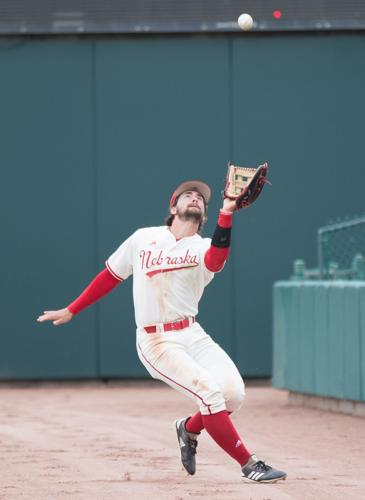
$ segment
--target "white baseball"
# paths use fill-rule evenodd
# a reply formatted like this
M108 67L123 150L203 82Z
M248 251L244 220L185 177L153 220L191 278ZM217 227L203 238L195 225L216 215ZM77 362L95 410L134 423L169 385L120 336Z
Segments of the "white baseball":
M252 28L253 24L253 19L250 14L244 13L238 17L238 24L242 30L247 31L248 31Z

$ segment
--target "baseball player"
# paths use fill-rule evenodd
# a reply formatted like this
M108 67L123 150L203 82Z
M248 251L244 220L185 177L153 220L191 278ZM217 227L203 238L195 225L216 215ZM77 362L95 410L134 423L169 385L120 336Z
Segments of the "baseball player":
M245 395L244 383L234 363L218 344L214 342L197 321L198 304L205 288L213 278L215 273L221 271L229 254L232 220L233 212L238 208L235 200L225 198L212 239L202 237L199 232L204 224L211 191L208 185L199 181L187 181L180 185L174 192L170 202L169 215L163 226L139 229L124 241L116 251L107 259L105 267L74 302L63 309L55 311L46 311L38 318L39 322L52 321L55 326L69 322L75 315L110 291L133 274L133 294L137 329L136 342L139 359L153 378L161 380L196 402L199 410L193 415L179 419L175 423L182 463L187 472L192 475L196 473L196 451L199 435L204 429L222 449L239 463L243 478L254 482L271 483L286 478L286 473L275 469L255 457L244 445L229 415L240 408Z

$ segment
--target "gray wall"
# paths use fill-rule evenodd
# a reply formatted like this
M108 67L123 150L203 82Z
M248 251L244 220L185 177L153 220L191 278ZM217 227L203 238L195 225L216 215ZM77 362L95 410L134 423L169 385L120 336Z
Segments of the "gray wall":
M1 291L3 316L0 338L0 378L148 377L135 353L131 283L125 283L62 329L34 322L40 311L66 306L104 265L105 259L135 228L162 222L172 190L181 180L198 177L211 184L214 192L205 234L210 236L214 228L228 159L249 166L269 160L271 185L254 207L235 216L232 255L225 269L205 291L199 315L200 322L232 356L244 376L271 376L271 288L274 281L289 276L294 258L303 256L311 266L316 264L315 230L332 217L363 212L364 105L365 69L363 62L365 34L330 34L198 36L55 39L1 39L0 44L0 91L2 259Z

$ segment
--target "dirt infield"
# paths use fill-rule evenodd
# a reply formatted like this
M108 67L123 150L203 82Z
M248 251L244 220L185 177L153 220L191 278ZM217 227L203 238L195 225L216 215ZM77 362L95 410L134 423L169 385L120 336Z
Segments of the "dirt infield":
M365 499L365 419L287 405L287 393L266 387L248 386L245 404L234 420L248 448L270 463L288 472L288 480L273 485L251 484L241 482L239 466L222 451L204 434L200 437L197 459L197 474L192 477L184 473L179 462L176 438L171 426L172 421L195 410L193 403L166 386L152 383L92 384L0 385L0 434L1 456L0 500L26 499L37 500L70 499L74 500L167 499L175 500L190 499L248 500L325 499Z

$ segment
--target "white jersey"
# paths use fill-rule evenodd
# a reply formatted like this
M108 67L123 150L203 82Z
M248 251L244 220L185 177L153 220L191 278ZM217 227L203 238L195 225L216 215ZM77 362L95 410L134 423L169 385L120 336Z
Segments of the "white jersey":
M198 314L198 304L205 286L212 280L214 273L207 269L204 262L204 256L211 243L211 238L203 238L198 234L189 237L185 237L177 241L167 226L138 229L107 259L106 264L110 272L118 279L125 280L133 273L133 293L136 323L138 328L150 325L170 322Z

